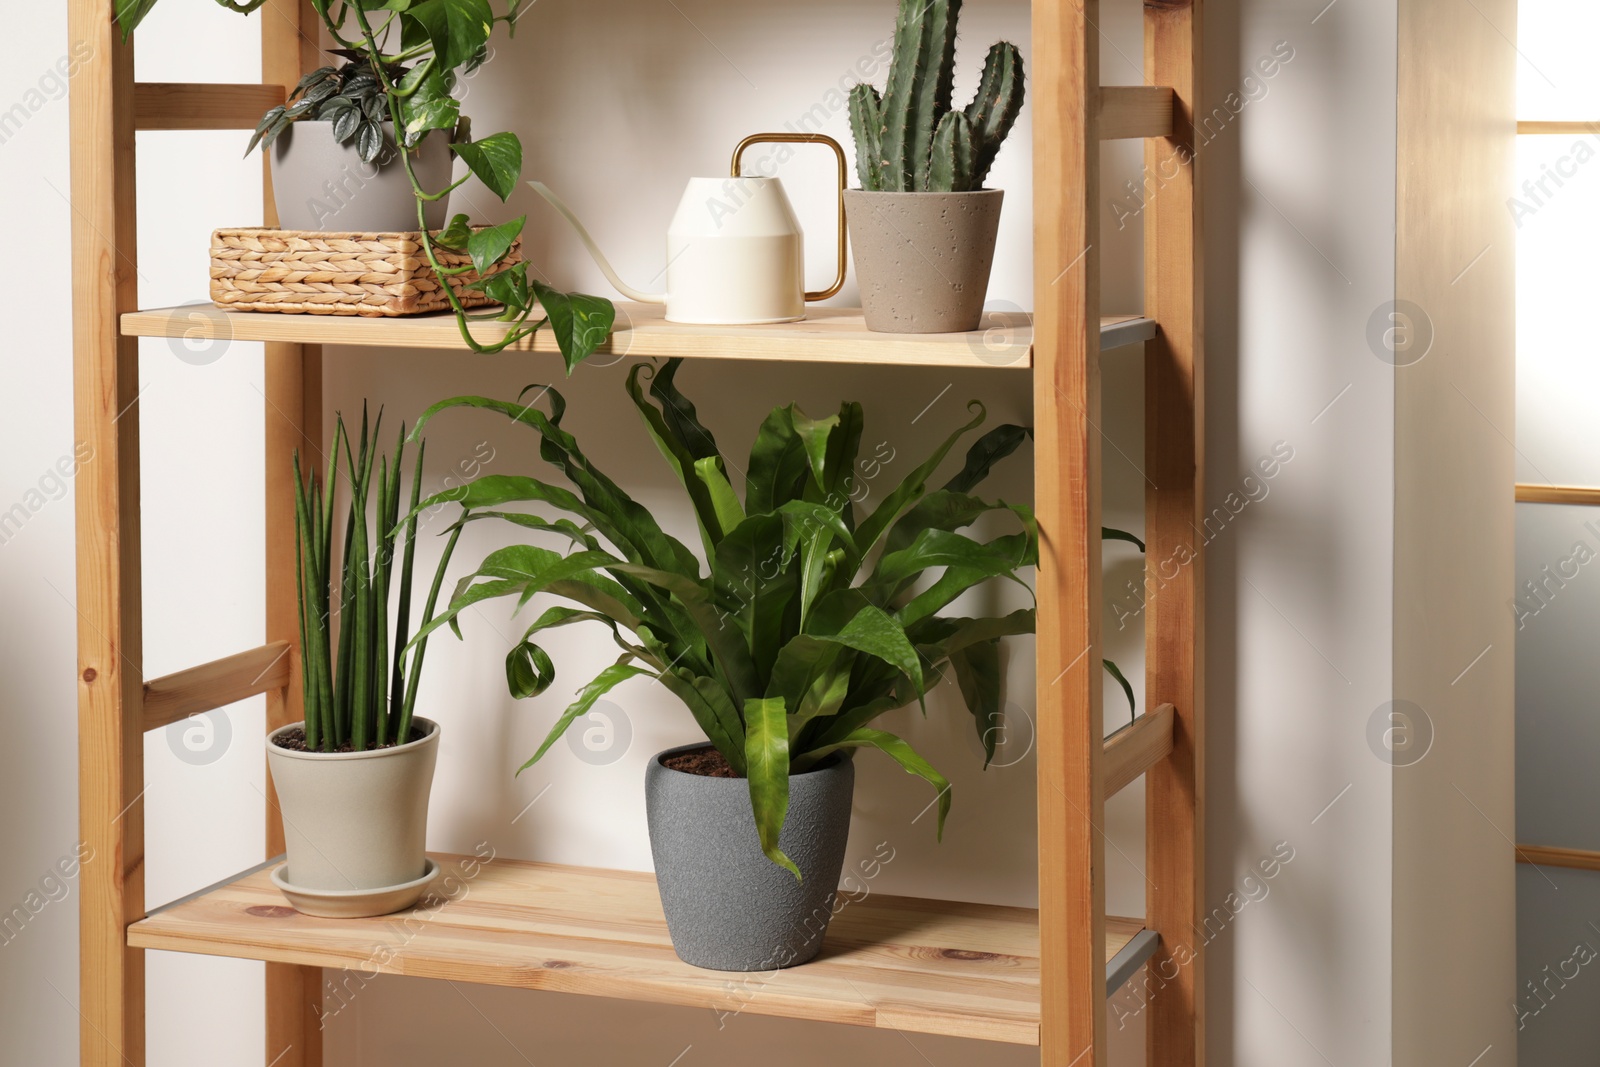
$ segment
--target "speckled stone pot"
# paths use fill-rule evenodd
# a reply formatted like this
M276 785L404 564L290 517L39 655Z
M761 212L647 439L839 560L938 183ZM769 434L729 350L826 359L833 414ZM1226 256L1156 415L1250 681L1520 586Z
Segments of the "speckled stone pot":
M271 146L272 185L280 229L331 232L412 232L418 229L417 203L406 170L399 159L390 124L384 124L384 147L373 164L361 161L354 140L342 145L334 139L330 121L305 120L292 123ZM433 131L422 139L411 161L422 188L431 192L445 188L451 181L453 162L447 131ZM448 198L429 203L425 210L429 230L443 228L448 217Z
M766 858L759 844L746 779L704 777L666 768L661 759L705 747L704 742L666 750L651 760L646 769L646 801L650 840L661 898L673 946L680 958L694 966L724 971L763 971L806 963L821 950L842 869L849 830L854 780L853 762L846 757L791 778L788 814L779 845L803 872L802 883Z
M1003 197L1002 190L945 193L844 191L850 243L867 326L872 331L906 333L970 332L979 328L993 260Z

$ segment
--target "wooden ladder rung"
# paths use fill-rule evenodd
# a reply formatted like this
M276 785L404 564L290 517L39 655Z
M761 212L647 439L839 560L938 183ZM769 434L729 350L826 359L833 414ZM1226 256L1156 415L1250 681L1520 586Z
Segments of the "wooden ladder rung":
M1133 782L1148 769L1172 753L1175 710L1172 704L1162 704L1115 733L1104 744L1105 794L1108 799Z
M156 730L193 715L229 705L243 699L287 686L291 676L290 645L279 641L150 681L144 685L143 718L145 731Z
M1522 120L1517 122L1517 134L1522 135L1554 135L1577 136L1591 135L1600 132L1600 122L1585 120L1563 121L1537 120Z
M1534 866L1551 866L1577 870L1600 871L1600 852L1590 850L1521 844L1514 846L1516 862Z
M1104 86L1100 88L1097 127L1100 140L1136 138L1170 137L1173 131L1174 91L1169 86Z
M234 129L253 130L267 111L284 102L285 94L282 86L263 84L229 84L139 82L134 87L135 130L219 130Z
M1594 506L1600 504L1600 488L1563 485L1518 483L1515 487L1515 500L1521 503L1582 505Z

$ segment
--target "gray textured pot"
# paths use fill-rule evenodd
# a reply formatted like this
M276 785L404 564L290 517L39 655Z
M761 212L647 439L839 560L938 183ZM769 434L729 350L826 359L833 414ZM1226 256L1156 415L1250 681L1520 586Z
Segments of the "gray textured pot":
M844 191L849 235L867 326L872 331L904 333L936 333L973 331L979 328L991 270L1003 198L1003 190L945 193Z
M354 141L342 145L333 138L331 122L306 120L292 123L271 145L272 181L280 228L293 230L363 232L408 232L417 230L417 209L414 194L394 141L391 124L384 124L385 145L377 160L367 164L360 159ZM450 184L453 164L448 132L435 130L425 136L411 160L419 182L430 193ZM447 198L427 205L427 224L430 229L443 228L448 218Z
M790 805L779 845L804 873L803 883L767 859L761 849L745 778L709 778L669 769L660 762L666 757L706 747L704 742L666 750L650 760L646 772L646 800L650 839L661 898L673 946L681 960L699 967L731 971L767 970L809 962L821 950L844 860L853 797L854 769L850 758L841 758L820 768L790 777Z
M380 914L397 909L378 900L384 891L415 882L426 874L425 837L429 800L440 735L438 724L418 716L413 723L427 732L424 738L393 748L346 753L310 753L280 748L273 739L304 724L294 723L268 735L268 762L283 818L287 855L283 880L305 890L376 891L374 907L384 908L364 914Z

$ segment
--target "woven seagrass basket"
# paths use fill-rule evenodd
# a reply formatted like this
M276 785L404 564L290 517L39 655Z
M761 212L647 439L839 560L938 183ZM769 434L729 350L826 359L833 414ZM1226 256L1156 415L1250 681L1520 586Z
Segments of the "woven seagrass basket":
M429 263L418 232L373 233L319 232L243 228L215 230L211 247L210 294L216 306L228 310L332 315L401 316L444 310L450 306ZM462 305L470 307L497 303L481 293L464 288L479 279L475 270L448 279ZM444 268L470 265L470 256L434 246L436 256ZM520 241L512 249L503 266L520 261Z

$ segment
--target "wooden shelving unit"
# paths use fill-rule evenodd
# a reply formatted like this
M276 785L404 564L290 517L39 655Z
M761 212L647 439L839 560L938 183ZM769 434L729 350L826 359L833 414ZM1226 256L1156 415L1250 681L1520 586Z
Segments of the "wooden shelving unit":
M69 0L70 35L88 50L71 87L76 435L97 457L78 474L80 821L83 840L108 860L85 866L80 879L82 1065L144 1067L144 949L165 949L266 961L267 1064L312 1067L323 1063L317 1016L325 967L347 967L1039 1045L1043 1067L1094 1067L1105 1063L1106 995L1148 960L1161 968L1163 988L1146 1006L1150 1067L1195 1067L1203 1046L1203 795L1201 460L1203 397L1200 256L1191 116L1199 82L1199 0L1144 0L1146 86L1098 86L1098 0L1033 0L1032 73L1036 308L1030 325L999 319L975 334L915 337L869 333L853 311L815 308L806 322L777 327L695 327L664 323L657 308L624 304L613 354L1031 371L1035 387L1035 505L1043 541L1037 583L1039 911L874 895L843 908L820 960L764 979L750 998L729 998L729 975L688 968L672 954L650 876L500 860L484 867L465 898L411 919L422 928L391 961L373 961L378 920L314 920L289 910L261 867L147 914L143 876L143 735L181 718L265 692L269 730L301 718L289 453L319 450L323 345L463 350L454 322L439 316L385 320L137 308L133 134L140 129L253 128L260 112L320 61L312 0L268 0L261 14L264 76L260 85L135 84L131 51L112 22L113 0ZM162 678L143 677L140 587L138 356L141 335L265 341L267 645ZM1103 740L1100 657L1100 351L1141 342L1145 350L1148 568L1163 567L1147 605L1147 714ZM1145 206L1145 315L1102 318L1099 307L1099 141L1111 137L1145 138L1147 170L1163 180ZM1104 914L1104 802L1143 776L1146 788L1148 913L1137 921ZM269 797L265 855L282 852L282 832ZM543 334L530 351L555 352Z

